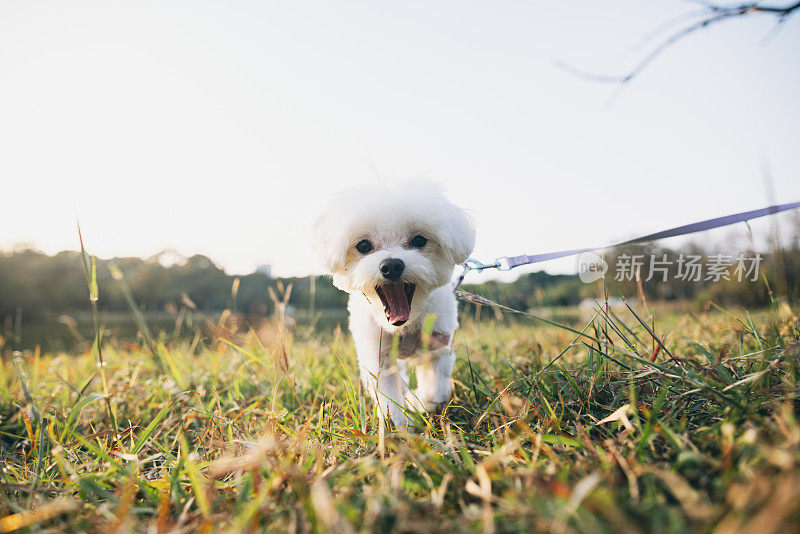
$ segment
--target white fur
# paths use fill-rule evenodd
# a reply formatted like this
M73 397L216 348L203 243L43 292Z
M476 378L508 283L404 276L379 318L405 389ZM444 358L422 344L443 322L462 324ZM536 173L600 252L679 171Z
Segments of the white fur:
M396 427L409 429L405 409L428 410L439 406L450 398L451 376L455 357L449 344L427 354L393 363L381 348L381 331L395 336L418 333L428 314L435 314L434 332L447 335L451 341L457 326L456 301L449 283L455 266L465 261L474 248L475 231L471 220L463 210L448 201L438 186L425 182L410 182L394 186L367 186L347 191L335 196L313 227L314 245L336 287L349 293L350 330L354 338L363 385L375 401L382 419L388 414ZM374 287L386 283L379 270L380 262L388 258L400 258L406 266L401 281L416 285L407 322L400 326L391 325L385 316L383 307ZM418 387L413 393L409 391L406 370L409 364L416 367ZM357 252L354 247L363 239L369 240L376 248L365 256ZM429 242L420 249L409 247L409 239L422 234Z

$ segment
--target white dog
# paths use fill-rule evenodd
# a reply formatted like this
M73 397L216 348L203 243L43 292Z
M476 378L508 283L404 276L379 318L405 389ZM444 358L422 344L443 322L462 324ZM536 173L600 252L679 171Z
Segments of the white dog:
M349 293L350 329L353 335L363 384L376 403L382 420L389 415L396 428L410 428L405 409L434 410L447 401L451 390L451 377L455 357L451 349L453 335L458 325L456 301L450 283L454 267L467 260L474 247L475 231L471 220L463 210L448 201L438 186L423 182L413 182L395 186L366 186L341 193L333 199L325 212L315 223L313 232L315 246L336 287ZM418 387L409 392L406 370L409 363L416 368ZM427 317L435 316L431 337L420 335ZM391 362L391 354L397 354L398 364ZM406 361L407 356L419 356Z

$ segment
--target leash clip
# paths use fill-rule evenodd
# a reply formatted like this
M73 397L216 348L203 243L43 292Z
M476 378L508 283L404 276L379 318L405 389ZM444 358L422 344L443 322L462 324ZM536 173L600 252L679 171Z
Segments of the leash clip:
M471 258L467 260L461 265L468 270L476 270L480 272L486 269L495 268L500 268L500 264L497 259L493 264L485 264L475 259Z
M498 260L491 264L485 264L473 258L469 258L465 262L461 264L463 270L453 285L453 291L456 292L459 288L468 272L474 270L481 272L486 269L497 268L503 270L509 270L507 269L502 269L500 261Z

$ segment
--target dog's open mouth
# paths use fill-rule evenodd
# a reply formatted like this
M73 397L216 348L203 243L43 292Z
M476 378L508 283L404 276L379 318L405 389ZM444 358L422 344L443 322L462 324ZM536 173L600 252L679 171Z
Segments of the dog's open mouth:
M384 306L384 312L387 319L392 326L401 326L410 318L410 308L415 288L415 284L401 283L375 286L375 290Z

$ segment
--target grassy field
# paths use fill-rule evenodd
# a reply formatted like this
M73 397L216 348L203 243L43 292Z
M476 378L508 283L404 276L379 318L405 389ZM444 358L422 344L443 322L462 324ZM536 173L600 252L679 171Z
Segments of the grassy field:
M287 332L278 325L234 340L142 339L141 345L102 344L102 353L44 354L33 351L6 356L0 368L0 533L13 530L193 532L198 531L267 531L406 532L445 531L660 532L701 531L770 533L795 531L800 523L800 479L798 375L800 327L796 313L784 305L769 311L715 310L697 313L643 309L591 316L577 328L557 326L529 316L508 313L479 323L466 319L456 336L455 396L442 414L419 417L414 435L384 432L358 387L354 349L347 334L319 332L301 325Z

